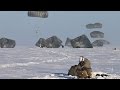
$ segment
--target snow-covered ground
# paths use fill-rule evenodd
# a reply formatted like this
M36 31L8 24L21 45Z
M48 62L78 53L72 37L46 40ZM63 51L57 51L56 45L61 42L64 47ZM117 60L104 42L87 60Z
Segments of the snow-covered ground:
M120 48L116 48L118 49L114 51L112 47L92 48L93 49L87 48L77 48L75 49L66 47L64 48L49 48L29 47L16 47L14 48L0 48L0 79L76 79L76 77L67 75L68 71L72 65L78 64L79 60L79 56L83 56L87 58L91 61L93 73L93 78L102 79L120 79ZM104 73L106 73L110 76L104 77L96 77L95 75L99 73L99 74Z

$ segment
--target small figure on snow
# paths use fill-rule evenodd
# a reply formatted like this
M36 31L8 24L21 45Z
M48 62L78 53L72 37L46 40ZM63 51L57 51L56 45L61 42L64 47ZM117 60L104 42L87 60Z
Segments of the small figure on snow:
M64 45L60 45L62 46L63 49L64 47Z
M116 48L112 49L115 50L116 50Z

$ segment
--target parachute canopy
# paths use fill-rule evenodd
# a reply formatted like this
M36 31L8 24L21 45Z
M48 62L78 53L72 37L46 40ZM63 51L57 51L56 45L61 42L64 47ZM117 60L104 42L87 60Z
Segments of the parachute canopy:
M30 17L34 17L47 18L48 16L48 12L46 11L28 11L28 16Z
M104 38L104 33L99 31L94 31L90 33L91 38Z
M87 24L86 27L88 29L93 29L98 28L102 28L102 24L100 23L95 23L93 24Z

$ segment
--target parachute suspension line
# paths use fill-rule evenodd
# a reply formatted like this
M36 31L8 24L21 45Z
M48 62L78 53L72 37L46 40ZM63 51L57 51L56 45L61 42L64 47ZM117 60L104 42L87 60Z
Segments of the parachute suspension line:
M42 38L42 26L45 24L43 20L42 22L37 22L40 23L37 27L36 25L35 34L36 32L36 36L39 40L39 38Z
M39 39L40 38L39 35L39 30L40 32L39 27L36 27L35 30L36 38Z
M44 30L41 30L45 28L44 27L42 29L42 25L43 26L45 25L45 21L42 19L44 21L41 21L39 26L36 32L39 39L41 37L42 39L42 31Z
M30 17L48 18L48 11L28 11L28 15ZM39 36L39 27L37 28L37 30L35 30L36 36L37 36L37 38L40 38L41 36ZM44 23L44 21L43 22ZM40 33L42 33L40 32ZM35 28L36 29L36 28Z

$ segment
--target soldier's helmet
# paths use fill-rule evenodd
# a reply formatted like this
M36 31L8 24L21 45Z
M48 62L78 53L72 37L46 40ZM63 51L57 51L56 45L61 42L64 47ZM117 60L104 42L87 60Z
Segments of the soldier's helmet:
M80 56L79 61L79 62L84 61L84 56Z

